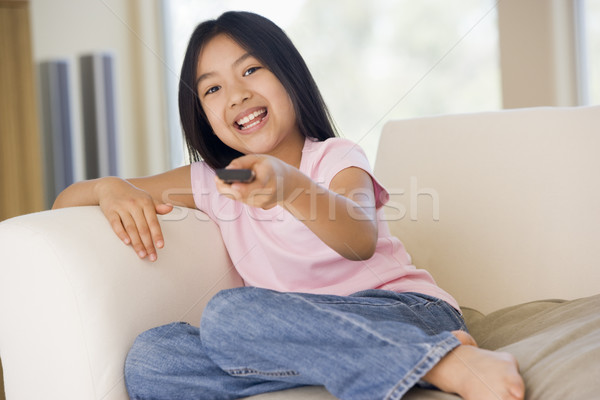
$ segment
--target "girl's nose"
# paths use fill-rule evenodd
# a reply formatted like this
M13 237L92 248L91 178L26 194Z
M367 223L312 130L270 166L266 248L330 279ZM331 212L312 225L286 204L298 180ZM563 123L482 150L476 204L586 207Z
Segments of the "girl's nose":
M251 97L251 93L248 89L241 85L236 85L238 86L233 87L230 95L230 99L229 103L231 108L242 104Z

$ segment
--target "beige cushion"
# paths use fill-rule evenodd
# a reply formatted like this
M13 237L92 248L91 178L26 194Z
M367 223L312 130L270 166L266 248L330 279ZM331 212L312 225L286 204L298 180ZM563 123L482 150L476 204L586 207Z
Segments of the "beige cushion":
M600 237L600 106L591 107L526 109L392 121L385 125L380 141L374 173L392 193L391 203L386 208L392 232L404 242L416 266L430 271L440 286L456 297L459 303L487 313L512 305L548 298L572 299L597 294L600 290L600 247L597 242Z
M600 391L600 314L600 295L569 301L557 300L537 301L506 308L484 316L472 310L464 310L472 334L483 348L506 351L517 357L526 384L528 400L588 400L598 398Z

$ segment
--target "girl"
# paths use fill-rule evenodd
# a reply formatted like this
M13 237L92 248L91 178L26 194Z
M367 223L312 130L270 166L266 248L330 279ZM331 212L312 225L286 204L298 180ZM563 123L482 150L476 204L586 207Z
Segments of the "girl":
M336 136L324 102L301 56L282 30L265 18L246 12L227 12L216 20L201 23L192 35L182 67L179 100L182 125L194 163L154 177L126 180L112 177L78 183L66 189L57 199L54 207L99 204L118 236L142 257L154 261L164 242L156 215L170 212L173 206L163 203L163 192L174 188L183 189L172 201L204 211L219 225L226 247L246 286L221 292L207 304L199 328L178 322L140 334L128 355L125 368L127 388L132 399L232 399L306 385L323 385L339 399L400 399L414 384L431 385L470 399L523 399L525 389L513 356L478 349L466 329L455 300L435 284L428 272L416 269L398 239L391 236L382 217L382 207L389 195L373 176L363 151L354 144ZM215 168L252 169L255 178L252 182L227 184L215 176Z

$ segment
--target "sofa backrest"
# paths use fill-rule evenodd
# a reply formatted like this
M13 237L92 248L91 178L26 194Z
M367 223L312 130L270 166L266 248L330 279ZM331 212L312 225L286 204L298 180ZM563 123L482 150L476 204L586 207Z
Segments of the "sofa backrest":
M600 293L600 106L565 108L536 108L391 121L384 126L377 154L375 174L391 193L391 199L385 209L392 233L403 241L417 267L430 270L439 285L455 296L461 305L487 312L506 306L546 298L575 298Z

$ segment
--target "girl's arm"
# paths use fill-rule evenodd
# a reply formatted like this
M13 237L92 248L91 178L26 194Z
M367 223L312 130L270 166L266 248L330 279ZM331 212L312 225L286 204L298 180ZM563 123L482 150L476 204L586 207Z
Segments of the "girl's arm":
M55 201L52 209L76 206L93 205L99 205L115 232L124 243L130 244L141 258L148 257L152 262L157 258L156 247L163 248L164 240L156 214L166 214L172 210L172 204L193 208L195 204L191 192L190 165L154 176L126 180L115 177L108 177L75 183L61 192Z
M342 256L351 260L364 260L370 258L375 250L378 234L375 205L375 198L372 180L369 174L361 169L353 167L342 170L331 181L329 188L321 186L295 168L273 157L252 155L238 158L230 164L230 168L249 168L254 170L256 177L255 181L249 184L237 184L228 185L217 179L218 190L250 205L269 209L277 204L283 207L309 228L324 242Z
M297 196L293 193L285 199L281 205L297 218L302 221L327 244L341 255L350 260L367 260L374 254L378 236L378 228L376 220L375 200L372 179L364 170L354 167L341 170L332 180L328 190L320 186L307 176L298 171L292 174L291 185Z

